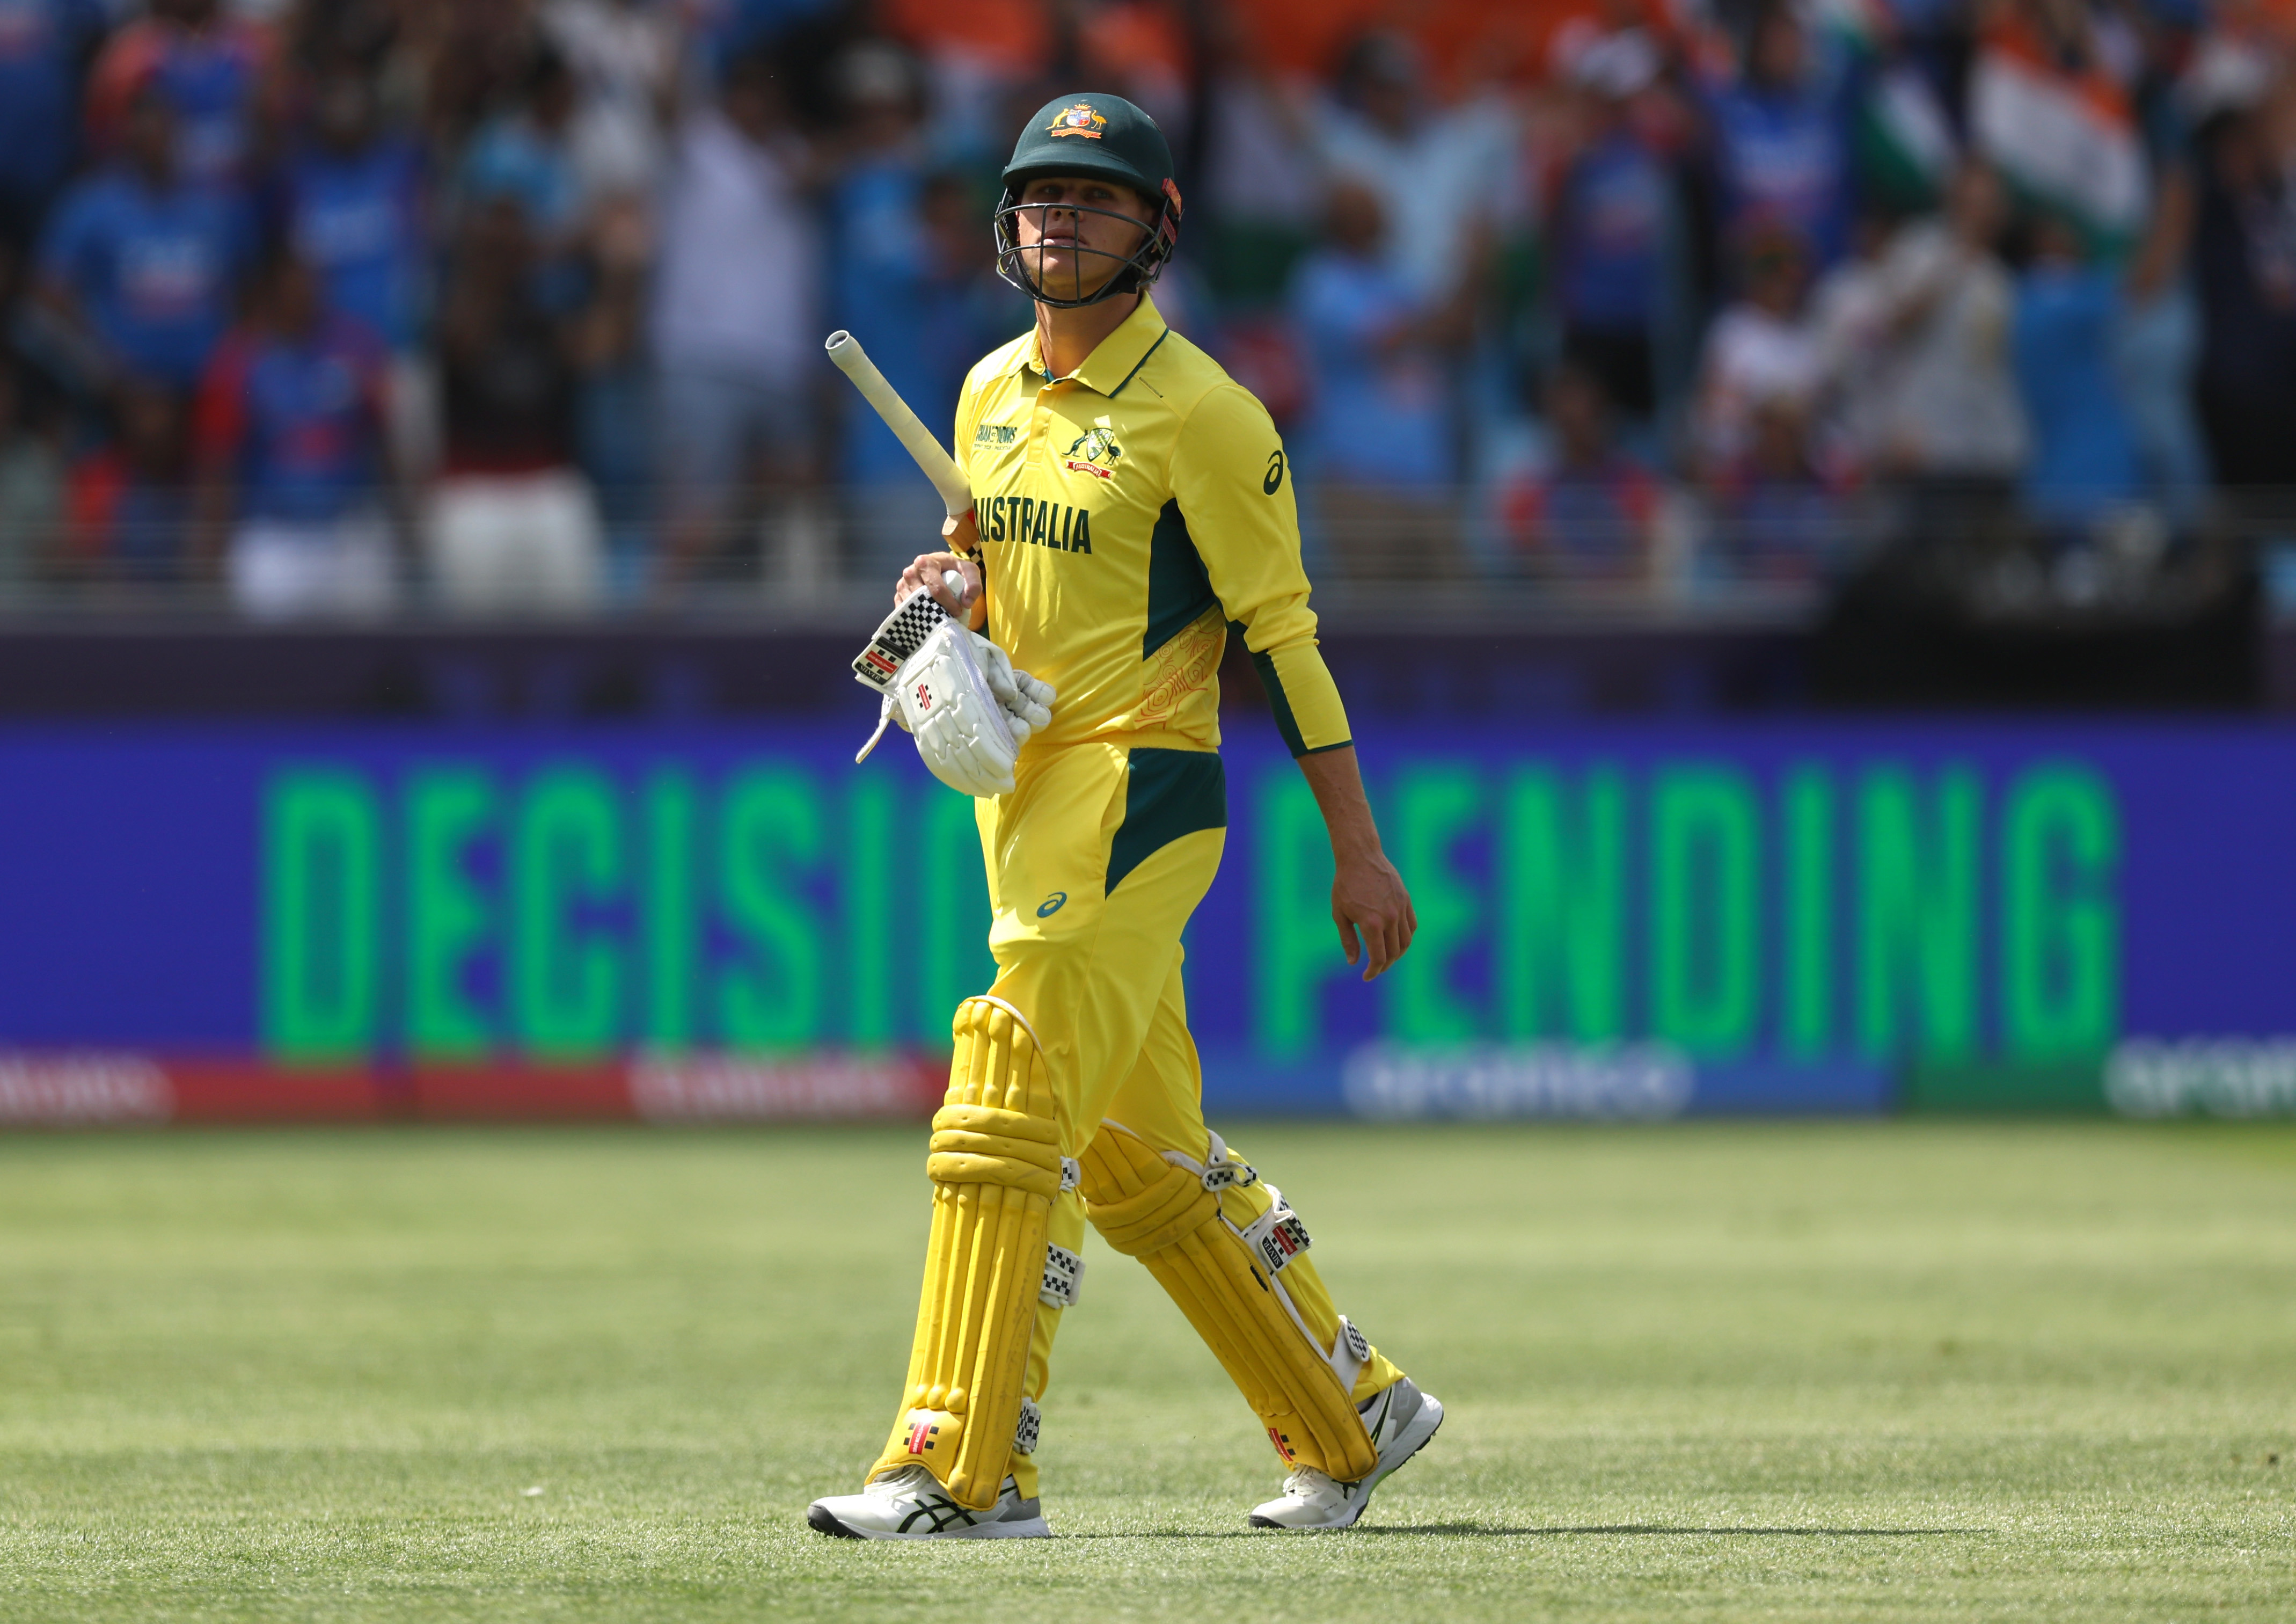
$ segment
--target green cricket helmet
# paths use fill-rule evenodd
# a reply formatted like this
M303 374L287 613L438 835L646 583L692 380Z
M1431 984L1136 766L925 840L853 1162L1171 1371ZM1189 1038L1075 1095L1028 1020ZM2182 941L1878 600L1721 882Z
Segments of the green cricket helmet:
M1177 244L1183 205L1167 140L1152 119L1128 99L1108 94L1088 93L1057 98L1036 113L1023 129L1003 174L1004 194L995 217L999 276L1040 302L1063 308L1088 305L1113 295L1144 290L1156 280ZM1152 201L1159 210L1138 245L1130 254L1118 257L1095 249L1080 249L1075 283L1078 296L1062 298L1039 286L1023 267L1015 219L1028 206L1020 201L1029 180L1046 175L1096 176L1130 187ZM1086 254L1122 260L1113 275L1089 295L1082 295L1081 258ZM1063 211L1106 215L1138 226L1139 220L1114 210L1062 204Z

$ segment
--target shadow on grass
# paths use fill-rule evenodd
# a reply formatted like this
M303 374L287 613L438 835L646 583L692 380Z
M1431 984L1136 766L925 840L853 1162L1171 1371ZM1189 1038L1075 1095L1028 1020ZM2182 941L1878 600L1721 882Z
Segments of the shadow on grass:
M1461 1522L1408 1525L1358 1524L1346 1530L1309 1530L1316 1532L1344 1532L1355 1537L1402 1535L1517 1538L1587 1536L1641 1537L1681 1536L1898 1538L1984 1535L1991 1530L1968 1528L1927 1528L1700 1526L1640 1524L1506 1527ZM1071 1538L1110 1539L1130 1538L1206 1539L1279 1537L1284 1530L1248 1529L1217 1530L1164 1530L1133 1532L1082 1532L1061 1536Z
M1708 1527L1656 1524L1508 1527L1457 1522L1414 1525L1360 1525L1349 1531L1368 1534L1400 1534L1529 1537L1593 1536L1697 1536L1890 1538L1980 1534L1988 1530L1957 1528L1889 1528L1800 1526L1724 1526Z

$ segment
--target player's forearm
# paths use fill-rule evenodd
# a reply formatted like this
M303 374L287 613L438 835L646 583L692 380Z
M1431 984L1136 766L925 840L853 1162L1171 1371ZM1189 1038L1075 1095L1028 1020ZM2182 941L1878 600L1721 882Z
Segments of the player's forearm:
M1355 857L1374 857L1382 855L1382 843L1362 783L1356 750L1350 745L1300 756L1297 762L1316 800L1332 841L1334 856L1343 861Z

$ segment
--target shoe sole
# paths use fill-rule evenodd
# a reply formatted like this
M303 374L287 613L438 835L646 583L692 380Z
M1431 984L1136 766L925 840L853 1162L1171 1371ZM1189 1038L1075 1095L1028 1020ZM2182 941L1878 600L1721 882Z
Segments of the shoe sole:
M843 1522L818 1502L808 1509L807 1521L811 1529L828 1537L852 1539L922 1540L937 1539L1051 1538L1053 1532L1043 1517L1019 1521L977 1524L964 1528L936 1531L907 1532L860 1530Z
M1247 1521L1251 1528L1307 1532L1338 1531L1353 1526L1368 1505L1372 1495L1385 1478L1406 1464L1436 1436L1446 1416L1439 1400L1423 1394L1422 1416L1432 1410L1432 1417L1425 1431L1399 1453L1391 1464L1380 1465L1365 1481L1364 1492L1354 1506L1354 1513L1344 1521L1306 1525L1283 1523L1254 1513Z

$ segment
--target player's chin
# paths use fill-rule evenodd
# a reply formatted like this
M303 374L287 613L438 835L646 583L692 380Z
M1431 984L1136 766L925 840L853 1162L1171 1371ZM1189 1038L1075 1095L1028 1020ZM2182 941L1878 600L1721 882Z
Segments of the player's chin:
M1076 258L1060 255L1046 255L1044 265L1036 276L1037 287L1049 297L1059 299L1085 299L1098 293L1114 275L1113 268L1103 268L1097 264L1084 269Z

